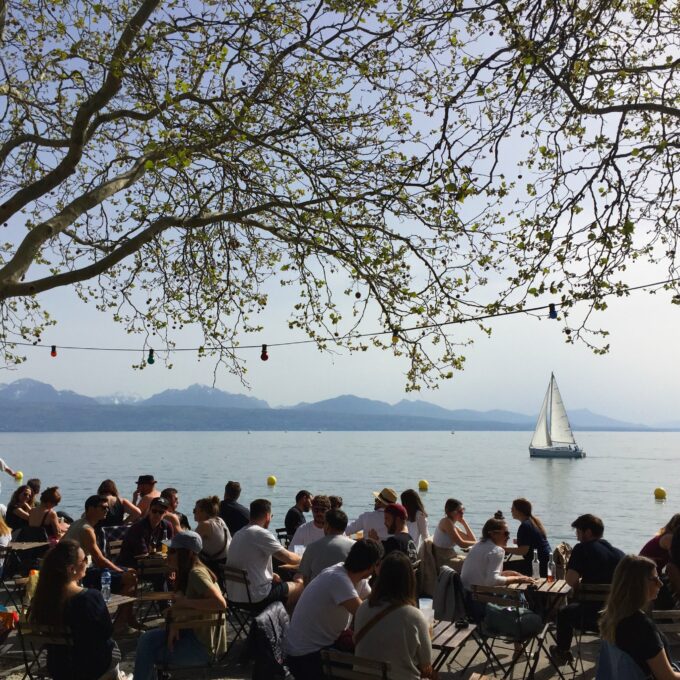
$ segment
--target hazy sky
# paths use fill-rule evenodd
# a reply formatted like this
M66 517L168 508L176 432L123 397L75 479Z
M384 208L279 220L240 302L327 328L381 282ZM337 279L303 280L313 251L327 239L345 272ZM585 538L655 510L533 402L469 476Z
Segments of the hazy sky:
M667 292L651 296L640 291L625 299L611 299L609 310L597 316L597 325L611 330L609 355L597 356L584 346L565 345L561 322L519 316L494 320L490 340L469 325L453 327L462 339L471 333L478 341L463 350L467 358L466 368L436 391L404 392L406 364L389 353L373 349L354 355L321 353L311 345L271 349L269 362L260 362L259 351L248 350L250 394L279 406L305 401L315 401L348 393L393 403L403 398L427 400L449 408L504 409L537 414L552 369L555 373L568 409L585 408L612 417L648 424L680 420L680 370L677 340L680 334L680 307L670 304ZM167 388L182 388L194 383L212 384L214 360L199 361L192 353L173 354L174 369L168 371L161 361L140 372L130 367L144 355L60 350L57 359L50 358L48 349L26 349L28 361L16 370L0 372L0 383L27 377L51 383L59 389L70 389L93 396L122 392L147 396ZM78 301L68 290L50 292L43 298L60 322L44 336L45 343L127 347L141 345L141 340L128 335L110 319ZM275 343L304 337L287 329L284 305L274 297L271 309L262 318L266 332L243 339L243 344ZM231 392L247 392L237 379L222 369L217 374L216 387ZM200 338L189 332L179 345L197 346ZM663 279L664 273L649 271L647 281Z

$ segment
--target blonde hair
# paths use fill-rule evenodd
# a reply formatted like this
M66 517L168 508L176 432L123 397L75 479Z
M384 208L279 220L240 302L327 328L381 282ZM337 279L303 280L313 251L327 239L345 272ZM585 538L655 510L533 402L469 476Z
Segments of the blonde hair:
M634 555L625 555L615 569L610 591L603 611L599 620L600 636L611 643L615 643L616 628L622 620L643 609L648 601L649 581L656 569L656 563L646 557Z
M11 533L11 529L7 524L2 514L0 514L0 535L5 536L3 535L7 535Z

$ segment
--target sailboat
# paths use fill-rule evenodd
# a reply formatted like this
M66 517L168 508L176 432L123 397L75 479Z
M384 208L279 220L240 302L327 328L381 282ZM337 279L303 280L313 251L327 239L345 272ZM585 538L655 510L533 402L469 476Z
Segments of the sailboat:
M551 377L529 448L530 457L547 458L584 458L586 454L576 443L571 428L566 411L554 376L551 372Z

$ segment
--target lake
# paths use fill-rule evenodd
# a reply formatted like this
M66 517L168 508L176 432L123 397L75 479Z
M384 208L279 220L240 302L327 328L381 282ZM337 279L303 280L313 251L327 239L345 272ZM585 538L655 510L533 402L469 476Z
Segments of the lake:
M131 498L138 474L155 474L160 489L170 485L179 489L181 509L190 517L195 499L214 494L221 497L227 480L240 480L244 505L257 496L271 499L274 510L273 528L281 525L298 489L342 496L349 519L372 507L372 493L388 485L399 491L416 487L420 479L430 480L430 491L421 494L430 518L431 531L443 514L444 501L451 496L464 501L467 519L478 536L484 521L500 508L508 518L513 535L517 525L510 517L511 499L524 495L534 504L534 513L544 521L552 545L561 540L576 542L570 523L581 513L592 512L605 520L605 537L625 551L635 552L679 509L680 479L676 476L680 459L680 433L577 433L577 441L588 453L582 460L553 460L529 459L530 432L251 432L167 432L95 433L0 433L0 456L27 478L39 476L44 486L59 485L63 498L60 508L79 517L85 500L106 477L114 480L123 496ZM7 503L14 484L3 474L0 502ZM655 502L652 492L658 485L667 489L668 502ZM267 487L267 476L274 474L278 480L276 487Z

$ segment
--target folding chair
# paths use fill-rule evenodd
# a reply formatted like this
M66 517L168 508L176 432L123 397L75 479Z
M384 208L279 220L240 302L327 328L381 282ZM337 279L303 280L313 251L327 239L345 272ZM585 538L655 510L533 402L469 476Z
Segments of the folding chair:
M54 646L63 647L67 658L70 671L73 675L75 661L73 653L73 642L71 634L67 629L50 626L37 625L20 621L16 624L25 667L25 673L23 677L32 680L52 677L47 668L47 646Z
M585 604L600 609L604 608L611 586L610 584L585 584L581 583L575 590L570 602ZM592 635L599 638L599 628L595 628L589 627L585 619L586 613L584 610L581 617L581 623L575 628L576 654L575 665L573 666L574 676L577 672L576 663L580 667L582 676L584 672L584 667L582 655L583 650L582 648L584 635Z
M239 584L244 588L247 595L247 602L237 602L227 596L227 619L234 632L234 636L233 641L247 637L248 630L255 616L264 609L264 605L259 605L259 603L253 603L250 588L250 582L246 571L238 568L231 567L224 565L222 569L223 578L225 585L229 583Z
M212 648L208 663L185 666L175 666L168 662L164 662L155 665L158 679L169 676L174 680L185 674L187 678L194 678L199 677L208 678L210 670L220 663L223 657ZM170 627L180 630L213 629L218 629L225 626L224 612L216 612L208 615L204 614L199 618L187 620L177 620L171 610L168 616L166 624L166 634L170 632Z
M99 528L99 533L102 538L100 547L108 559L115 560L119 553L124 537L131 525L124 525L107 526Z
M283 528L279 528L275 529L276 538L282 543L283 547L287 549L292 538L288 533L284 526Z
M3 565L0 569L0 589L6 593L7 599L6 604L13 606L17 610L21 609L26 584L28 579L23 577L16 577L17 562L18 558L16 553L10 547L0 547L0 561Z
M324 676L325 680L388 680L392 677L389 673L390 667L389 663L382 662L332 650L322 650L321 653Z
M148 620L154 610L158 617L162 617L163 613L161 608L162 604L169 602L172 598L171 594L165 590L156 590L161 580L165 581L172 570L162 558L148 558L138 560L138 578L135 590L135 596L138 601L138 619L142 623ZM146 605L146 611L143 610Z

